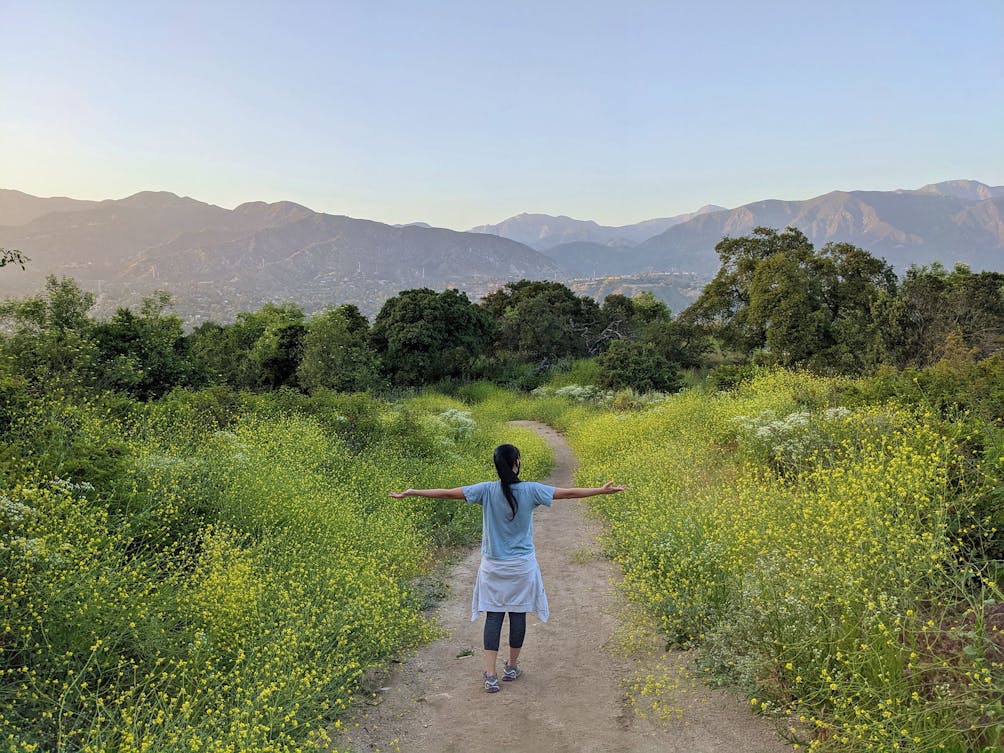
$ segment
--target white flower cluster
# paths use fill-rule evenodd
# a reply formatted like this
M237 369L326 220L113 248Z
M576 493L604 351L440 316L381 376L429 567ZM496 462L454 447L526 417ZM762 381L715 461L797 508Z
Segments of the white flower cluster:
M94 486L88 482L74 482L68 479L56 477L50 483L53 488L66 493L83 492L90 492L94 491Z
M62 559L57 556L52 556L46 551L44 538L28 538L21 535L4 540L0 539L0 554L6 550L19 557L27 564L59 564Z
M223 451L232 452L231 458L235 461L244 461L248 459L249 445L241 440L236 433L224 430L218 430L211 433L212 441ZM148 460L148 466L155 468L167 468L181 460L170 456L151 456Z
M39 538L30 538L24 535L23 525L37 515L37 510L29 505L19 501L10 499L7 495L0 495L0 556L8 552L26 562L33 562L39 559L39 554L44 552L44 541Z
M0 495L0 516L8 525L13 526L21 523L27 518L32 516L37 512L34 508L21 502L11 499L5 495Z
M536 388L531 394L536 397L559 397L577 402L604 402L612 398L612 393L606 392L593 385L583 385L573 384L558 388L544 386Z
M841 437L841 428L852 411L842 407L833 407L816 414L806 411L796 411L779 418L773 411L764 411L755 417L738 416L731 420L737 426L739 438L754 454L776 462L782 470L795 470L812 453L834 447Z
M456 442L470 437L473 433L476 427L476 423L469 412L451 408L438 414L439 421L443 423Z

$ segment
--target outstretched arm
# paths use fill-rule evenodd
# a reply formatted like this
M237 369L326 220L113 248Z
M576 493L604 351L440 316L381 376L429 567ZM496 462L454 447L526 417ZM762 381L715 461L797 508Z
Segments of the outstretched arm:
M465 496L461 487L457 487L452 489L409 489L399 493L391 492L390 497L397 499L402 499L407 497L416 496L439 499L449 499L464 500Z
M614 485L613 481L608 481L602 487L584 488L556 488L552 499L575 499L605 494L611 494L619 492L626 488L622 485Z

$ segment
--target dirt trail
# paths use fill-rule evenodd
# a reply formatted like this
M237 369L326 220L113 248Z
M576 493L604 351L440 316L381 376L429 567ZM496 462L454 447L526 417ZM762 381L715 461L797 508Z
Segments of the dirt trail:
M535 543L551 609L547 625L528 615L527 639L519 661L525 672L515 683L502 683L502 693L485 694L481 685L483 620L470 622L470 596L480 554L473 550L448 576L449 595L435 614L446 636L420 649L418 653L382 677L379 672L366 679L378 690L377 705L362 707L334 742L337 748L361 753L396 751L403 753L475 753L504 750L537 753L771 753L789 750L775 735L767 722L751 714L744 701L731 693L709 689L693 679L690 657L685 653L665 654L654 639L643 653L630 656L613 649L621 602L612 588L618 569L600 554L596 541L599 528L579 501L556 501L551 508L541 507L535 512ZM669 718L640 717L633 709L623 680L659 663L657 673L670 685ZM537 431L547 440L555 455L554 468L546 483L571 487L576 460L560 435L548 426L531 422L514 422ZM499 664L505 656L508 626L505 622Z

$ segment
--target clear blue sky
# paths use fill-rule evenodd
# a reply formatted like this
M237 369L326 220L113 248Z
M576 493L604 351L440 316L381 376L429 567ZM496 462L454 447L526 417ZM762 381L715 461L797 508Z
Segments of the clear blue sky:
M390 222L424 221L461 230L525 211L560 214L617 225L690 211L706 203L734 206L764 198L804 199L834 189L896 189L959 177L1004 185L1004 4L1001 0L870 2L701 2L516 0L285 2L0 0L3 63L0 67L0 186L42 195L117 199L141 190L167 190L228 207L250 200L292 200L323 211Z

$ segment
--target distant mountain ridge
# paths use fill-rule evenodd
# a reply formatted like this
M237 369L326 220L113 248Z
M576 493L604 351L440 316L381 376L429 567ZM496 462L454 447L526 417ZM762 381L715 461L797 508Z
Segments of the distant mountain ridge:
M80 200L63 197L40 198L19 191L7 189L0 189L0 226L25 224L37 218L54 212L75 211L88 208L99 203L95 201Z
M662 232L669 227L686 221L696 216L726 209L715 205L707 205L694 212L663 218L652 219L624 226L604 226L590 220L579 220L564 216L522 213L496 224L482 225L472 228L468 232L492 234L510 238L540 251L544 251L558 245L576 242L585 242L614 247L637 244Z
M617 227L563 217L523 214L500 223L459 232L416 223L398 226L318 212L292 202L248 202L231 210L167 192L145 191L120 200L86 201L62 197L42 198L0 189L0 247L21 250L30 260L26 271L8 268L0 272L0 295L22 295L39 289L48 274L73 276L98 294L100 311L136 303L141 296L163 287L175 294L180 311L192 324L210 317L222 321L271 301L295 301L310 311L329 305L354 302L371 317L387 298L409 287L460 288L476 299L512 279L557 279L596 293L651 289L678 310L718 268L714 247L723 237L746 235L756 226L801 228L818 248L830 241L850 242L888 260L901 272L911 264L963 262L972 268L1004 271L1004 188L969 180L954 180L898 191L835 191L799 202L769 199L730 209L709 205L696 212ZM545 248L543 253L520 238Z
M193 323L207 318L226 319L269 301L294 301L311 311L327 305L354 303L372 317L386 298L412 287L457 287L479 296L509 281L522 278L555 279L563 274L550 258L507 238L413 225L396 227L372 221L319 213L292 202L249 202L230 210L166 192L142 192L124 199L70 205L52 204L56 211L34 216L24 224L0 227L0 247L20 249L30 260L25 273L0 275L0 293L17 296L40 288L47 274L72 276L98 293L101 311L136 301L159 287L175 293L180 311ZM32 203L21 196L0 196L0 216L31 215ZM3 199L12 197L15 209L5 212ZM35 208L50 200L39 199Z
M769 199L726 210L711 204L694 213L617 228L601 226L594 222L537 214L521 214L493 225L478 226L477 231L489 230L538 248L570 275L584 277L669 272L713 274L719 265L713 247L725 236L742 236L760 225L780 229L792 224L802 230L818 248L829 242L850 242L886 259L901 271L912 264L927 264L938 260L948 266L961 262L975 269L1004 270L1004 186L991 186L972 180L954 180L928 184L918 189L887 191L835 191L806 200L788 201ZM633 243L646 228L658 231Z
M967 180L954 180L928 184L916 190L900 190L895 193L931 194L972 201L980 201L988 199L1004 197L1004 186L992 187L977 181Z
M975 269L1004 271L1004 187L992 187L972 181L952 181L945 184L933 184L914 191L835 191L803 201L764 200L728 211L704 215L672 227L626 252L620 260L625 270L636 272L657 268L661 271L683 270L713 274L719 262L709 251L724 236L742 236L758 225L780 229L792 225L803 231L817 248L830 242L849 242L885 259L901 272L911 265L940 262L948 266L961 262ZM963 198L969 195L989 198Z

